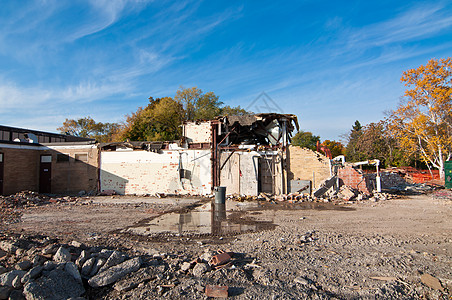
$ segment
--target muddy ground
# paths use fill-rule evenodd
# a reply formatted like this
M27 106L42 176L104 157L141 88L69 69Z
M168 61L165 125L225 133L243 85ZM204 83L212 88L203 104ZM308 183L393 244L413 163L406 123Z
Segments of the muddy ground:
M121 299L142 299L156 297L172 299L206 298L204 291L207 284L228 285L230 297L238 299L297 299L301 298L342 299L391 299L449 299L452 286L452 198L438 198L430 194L376 202L365 201L340 206L329 203L303 203L298 205L286 203L270 204L227 202L226 218L218 230L201 222L199 233L194 227L176 227L163 224L169 211L181 219L196 219L188 212L205 213L211 210L209 199L184 198L96 197L84 198L72 203L59 203L23 209L20 222L1 225L2 234L22 234L22 238L43 235L68 243L74 240L92 246L100 245L138 255L161 258L167 267L160 270L164 275L158 283L152 280L142 282L132 290L119 292L111 287L87 294L86 298ZM225 268L205 272L200 276L193 276L192 271L182 272L180 266L206 252L221 249L236 253L233 263ZM427 280L427 273L440 281L439 288ZM169 229L170 233L155 233L156 224ZM134 228L142 228L138 235ZM212 229L216 235L207 234Z

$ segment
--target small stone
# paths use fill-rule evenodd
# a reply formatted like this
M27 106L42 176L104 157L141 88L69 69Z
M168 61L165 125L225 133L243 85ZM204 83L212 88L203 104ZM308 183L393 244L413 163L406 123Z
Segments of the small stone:
M82 283L82 279L78 269L74 262L69 262L65 264L65 266L64 270L80 283Z
M89 255L87 251L83 250L80 255L77 259L75 263L80 269L89 257Z
M46 261L43 265L43 269L47 271L54 270L57 265L57 263L53 261Z
M436 278L429 274L425 274L427 273L421 275L421 282L427 286L433 289L442 291L443 292L444 292L444 288L442 286L440 281Z
M72 240L69 244L69 245L77 248L81 248L83 245L84 247L83 243L79 242L74 240L73 242Z
M135 257L137 258L130 259L118 265L111 267L103 272L100 273L88 280L89 285L92 287L99 287L107 285L115 282L126 275L139 269L141 265L141 261L140 257Z
M203 274L209 270L209 268L208 264L204 263L197 263L193 269L192 271L194 276L197 277L201 277L202 275Z
M80 297L85 291L83 285L67 272L56 269L49 272L48 276L42 276L36 280L28 283L24 286L23 292L28 300L33 299L33 300L44 299L66 299Z
M39 265L43 265L47 260L46 258L40 255L36 255L33 259L32 261L33 267L35 267Z
M104 264L100 269L99 272L102 272L113 266L121 263L125 260L125 256L119 252L117 251L113 251Z
M308 280L304 279L306 278L300 277L298 277L294 279L294 282L297 283L304 285L308 285L309 284Z
M21 278L18 274L13 280L12 283L12 287L15 287L13 288L18 289L22 287Z
M92 257L93 258L88 259L83 265L81 269L81 274L84 276L88 276L90 273L93 267L96 262L96 258Z
M38 278L41 273L43 269L43 267L41 266L36 266L28 271L22 278L21 282L24 284L33 279Z
M105 258L98 258L96 262L92 268L92 269L89 275L91 277L97 274L100 268L105 264L106 260Z
M20 280L26 273L26 272L22 270L13 270L11 271L0 275L0 285L7 286L11 286L12 288L12 283L14 279L18 276L19 276Z
M58 245L54 244L52 244L47 246L43 249L42 250L42 254L47 255L51 255L55 254L58 249Z
M63 263L71 261L71 255L68 249L64 248L65 247L60 247L55 254L53 258L54 261Z
M20 262L16 265L17 270L18 269L23 270L25 271L31 268L32 266L32 262L28 260L24 260Z
M16 253L16 251L18 248L17 244L15 242L11 241L0 241L0 249L10 253Z
M189 270L191 267L191 263L189 262L183 262L180 268L181 270L181 271L185 272Z

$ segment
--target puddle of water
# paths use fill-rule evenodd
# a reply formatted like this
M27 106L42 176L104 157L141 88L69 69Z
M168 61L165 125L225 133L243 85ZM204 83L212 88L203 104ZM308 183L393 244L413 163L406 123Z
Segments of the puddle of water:
M251 218L242 217L246 213L239 213L226 210L225 205L212 205L209 204L201 206L187 213L170 213L162 215L151 220L144 224L124 229L123 232L148 236L152 236L166 233L183 236L198 235L232 235L247 232L259 231L267 229L272 229L277 226L270 222L258 221Z
M265 210L343 210L343 211L354 210L354 208L339 206L328 203L313 203L309 202L297 204L287 204L285 203L275 204L264 202L260 203L256 202L250 202L250 205L243 203L227 203L231 209L226 210L225 204L221 205L208 203L198 206L190 211L181 213L177 212L168 213L152 219L144 221L120 231L123 233L128 233L146 236L158 236L164 234L168 234L177 236L210 235L215 236L226 235L233 235L248 232L252 232L273 229L277 226L273 223L268 221L259 221L254 219L253 216L259 215Z

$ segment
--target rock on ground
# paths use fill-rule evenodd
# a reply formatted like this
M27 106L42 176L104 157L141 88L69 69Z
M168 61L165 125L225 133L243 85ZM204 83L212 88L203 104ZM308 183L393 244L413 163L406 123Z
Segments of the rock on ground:
M43 276L34 281L27 283L24 288L24 294L27 300L56 300L73 298L81 296L85 291L85 290L81 282L77 281L71 274L61 270L55 269L46 276Z
M90 286L95 287L99 287L107 285L115 282L124 276L139 269L141 264L141 260L140 257L135 257L137 258L130 259L118 265L112 267L103 272L98 274L90 279L88 282Z

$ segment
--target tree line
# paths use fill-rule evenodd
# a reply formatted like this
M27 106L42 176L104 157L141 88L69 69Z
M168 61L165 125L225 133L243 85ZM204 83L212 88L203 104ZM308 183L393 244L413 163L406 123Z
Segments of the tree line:
M56 129L62 133L76 136L93 138L100 142L116 142L129 140L134 141L164 141L177 140L181 138L181 124L185 121L192 121L200 119L213 119L218 116L237 115L243 115L251 113L247 111L239 106L233 107L228 106L219 100L219 97L212 92L204 92L200 89L196 87L178 89L174 97L148 98L149 102L146 107L140 107L134 112L125 116L124 122L110 123L97 122L90 117L86 117L77 119L66 119L61 126Z
M320 146L329 148L333 156L345 155L347 160L353 162L379 158L383 166L420 166L438 169L444 177L444 162L452 158L452 58L446 59L432 59L425 65L404 72L400 80L407 88L400 102L395 109L387 112L383 120L362 126L358 120L352 126L351 130L344 135L344 141L324 140ZM225 106L213 92L205 93L196 87L179 89L174 97L150 98L146 107L139 107L137 111L125 116L125 121L118 123L106 123L96 122L90 117L76 119L67 119L58 130L63 133L79 136L95 138L99 142L134 140L156 141L161 140L178 140L181 136L181 122L201 119L212 119L221 115L243 115L251 113L240 107ZM299 131L292 138L292 144L316 150L320 137L308 131Z

